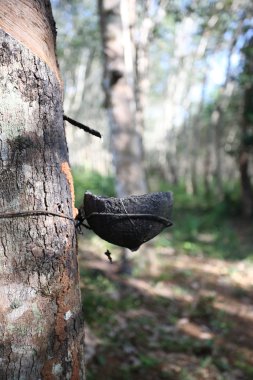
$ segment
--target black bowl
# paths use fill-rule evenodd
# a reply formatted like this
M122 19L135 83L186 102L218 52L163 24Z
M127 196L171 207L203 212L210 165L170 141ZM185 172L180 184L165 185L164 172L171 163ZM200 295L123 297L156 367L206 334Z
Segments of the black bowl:
M173 202L172 193L168 192L160 192L122 198L112 198L94 195L87 191L84 196L84 207L85 217L91 229L99 236L103 239L109 242L119 246L128 248L134 251L138 249L140 245L158 235L163 229L172 225L171 218L172 206Z

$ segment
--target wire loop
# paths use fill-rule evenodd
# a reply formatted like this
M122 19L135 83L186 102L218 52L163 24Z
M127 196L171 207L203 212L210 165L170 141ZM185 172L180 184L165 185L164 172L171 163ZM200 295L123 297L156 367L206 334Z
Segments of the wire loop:
M75 222L74 218L73 218L62 213L58 213L44 210L30 210L26 211L8 212L0 213L0 219L5 219L10 218L21 217L37 215L46 215L55 216L67 219L72 221Z

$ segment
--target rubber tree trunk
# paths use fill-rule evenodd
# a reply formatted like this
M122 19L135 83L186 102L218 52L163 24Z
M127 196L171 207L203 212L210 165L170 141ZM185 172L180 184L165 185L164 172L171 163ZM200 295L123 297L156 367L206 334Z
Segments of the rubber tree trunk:
M117 194L120 196L125 196L133 194L142 194L146 192L146 184L143 161L143 152L141 131L136 129L136 108L135 89L134 66L135 53L131 34L134 24L135 1L119 0L98 0L103 48L104 70L104 78L103 85L106 97L106 105L109 117L111 146L116 172L116 178Z
M245 217L252 217L253 213L253 193L252 184L249 171L250 159L250 147L247 143L247 137L251 135L253 130L253 120L252 116L253 104L253 86L252 82L253 68L253 36L248 41L246 40L243 50L244 54L244 61L243 74L246 79L244 86L243 107L241 126L241 133L242 139L239 154L239 166L241 186L242 208L243 213Z
M138 26L136 22L135 23L134 33L135 37L133 38L134 42L135 55L134 62L135 86L136 116L135 114L136 129L139 133L141 138L145 130L145 110L147 107L147 101L148 93L150 85L149 76L149 47L151 39L151 36L155 26L155 22L151 16L152 1L147 0L141 4L136 4L134 9L136 14L137 5L141 5L140 14L134 15L133 18L138 18ZM143 150L143 144L141 140L140 146ZM144 158L144 150L143 153L143 160Z
M62 106L63 90L55 55L55 28L49 0L12 0L1 3L0 18L0 174L0 366L0 379L16 380L61 379L84 379L83 360L83 328L78 275L76 233L73 219L74 207L73 185L68 160L68 153L65 137Z

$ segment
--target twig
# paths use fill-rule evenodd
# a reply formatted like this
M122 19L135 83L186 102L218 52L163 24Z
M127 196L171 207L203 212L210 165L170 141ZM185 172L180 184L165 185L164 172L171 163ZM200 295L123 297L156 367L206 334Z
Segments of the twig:
M108 250L104 253L108 258L111 264L112 264L111 252L107 249Z
M64 114L63 119L67 121L73 125L85 131L86 132L91 134L100 138L102 137L100 133L100 132L97 131L83 124L72 119L65 115Z

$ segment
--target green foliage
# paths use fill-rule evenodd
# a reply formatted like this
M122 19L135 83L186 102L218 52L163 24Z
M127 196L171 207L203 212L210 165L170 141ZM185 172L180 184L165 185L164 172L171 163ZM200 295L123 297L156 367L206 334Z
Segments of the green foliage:
M83 269L79 272L84 283L85 293L84 303L86 320L91 326L95 323L101 324L101 326L108 324L107 327L110 328L111 319L113 314L120 311L123 312L132 308L133 307L139 307L140 305L138 300L134 294L122 298L118 298L118 294L119 290L116 283L105 277L101 272L96 270L90 271Z
M180 210L182 209L204 211L211 209L216 213L229 216L233 216L239 212L240 196L240 187L237 181L232 181L224 184L224 190L223 194L217 194L216 186L214 182L210 184L210 192L207 194L200 177L197 182L198 194L190 194L186 189L185 182L181 180L178 185L167 184L168 182L160 179L158 176L148 173L149 182L151 191L172 191L174 198L176 207L174 209Z
M107 380L116 379L136 380L141 378L154 379L168 379L172 380L189 379L198 380L202 369L208 374L213 367L221 374L213 379L221 379L224 372L228 374L236 369L240 370L245 379L251 379L252 372L250 364L239 352L234 352L235 344L231 346L231 351L226 351L230 347L228 341L234 337L239 327L235 316L216 308L216 301L219 296L219 291L199 295L194 303L182 303L181 295L177 298L177 293L171 283L176 282L186 287L195 282L194 272L188 268L182 269L183 276L178 276L172 270L174 261L170 261L172 265L169 277L167 276L168 268L163 265L159 280L168 287L174 296L169 298L143 293L131 285L131 281L119 277L107 278L107 271L89 268L81 270L81 281L84 288L84 307L86 320L91 329L99 339L100 343L96 349L96 354L87 368L87 379L92 380L103 378ZM213 333L213 337L206 339L189 335L178 328L182 316L187 316L186 320L203 330ZM210 286L208 273L198 273L201 277L201 292ZM150 285L152 278L142 271L140 278ZM176 363L167 359L171 357L175 358ZM159 249L155 249L154 256L159 253ZM228 289L229 301L232 293ZM240 347L240 342L236 342L236 348ZM175 363L177 370L173 370ZM236 294L235 299L239 302Z
M76 166L72 168L72 172L74 181L75 195L75 203L77 208L82 204L85 191L90 191L96 195L113 196L115 195L115 180L113 176L104 176L97 172L93 171L86 170L82 167Z
M202 253L208 256L229 259L242 259L247 257L251 254L250 241L242 242L238 235L233 224L223 213L223 208L218 206L216 209L208 209L199 211L189 210L176 210L174 214L174 230L173 230L170 244L174 247L191 255L194 255Z
M242 137L242 142L247 146L252 147L253 145L253 132L249 131L249 132L244 134ZM252 114L247 116L250 116L252 124L253 122L253 115Z
M243 359L238 359L236 363L237 368L238 368L244 372L247 377L244 379L248 380L251 380L253 377L253 369L252 365L250 365L242 358Z
M140 355L139 360L140 358L141 365L147 368L158 366L156 365L159 364L159 360L156 358L149 355Z
M193 352L197 354L202 351L204 351L210 353L212 349L213 344L213 340L206 340L200 341L197 339L192 338L188 336L181 336L179 341L178 337L174 336L170 336L166 335L168 336L161 337L161 348L162 348L167 351L172 352L180 352L189 353Z
M196 195L187 194L183 185L175 186L169 186L173 193L174 201L173 214L172 218L174 225L168 232L166 231L160 235L155 240L155 246L158 247L170 246L190 255L196 255L201 253L208 256L229 259L244 259L252 256L252 237L253 229L250 223L242 237L238 226L240 225L238 221L241 217L240 212L240 190L237 183L227 183L225 187L223 199L219 201L214 188L207 198L205 191L200 189L199 193ZM156 185L155 191L168 191L168 185L166 182L161 182Z

